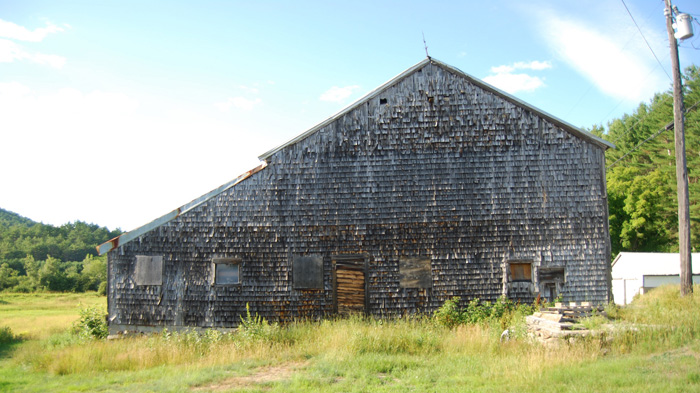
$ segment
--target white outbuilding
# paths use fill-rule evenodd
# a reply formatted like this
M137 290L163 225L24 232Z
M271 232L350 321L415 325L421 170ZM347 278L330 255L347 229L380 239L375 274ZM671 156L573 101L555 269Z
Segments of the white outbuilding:
M620 252L612 263L612 287L614 300L617 305L626 305L630 303L635 295L643 294L654 288L667 284L680 284L680 257L678 253L654 253L632 252ZM700 284L700 253L692 253L693 266L693 283Z

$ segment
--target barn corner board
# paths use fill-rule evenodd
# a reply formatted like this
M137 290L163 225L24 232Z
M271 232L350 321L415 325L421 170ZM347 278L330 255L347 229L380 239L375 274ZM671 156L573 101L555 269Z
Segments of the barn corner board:
M604 150L614 146L435 59L425 59L322 123L286 143L261 155L262 165L154 221L97 247L101 254L108 253L108 307L110 332L190 327L235 328L248 305L251 312L274 321L323 318L338 313L359 312L383 317L435 311L448 298L494 300L502 295L525 303L540 298L607 303L610 299L610 257Z

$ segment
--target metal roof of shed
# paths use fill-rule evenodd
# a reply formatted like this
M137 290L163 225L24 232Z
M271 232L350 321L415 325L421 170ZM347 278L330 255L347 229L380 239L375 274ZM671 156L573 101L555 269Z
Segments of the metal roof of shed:
M612 263L612 279L629 279L636 278L641 280L644 275L676 275L680 274L680 257L679 253L629 252L620 252ZM693 264L693 274L700 274L700 264ZM700 260L700 253L692 253L691 258L696 261Z

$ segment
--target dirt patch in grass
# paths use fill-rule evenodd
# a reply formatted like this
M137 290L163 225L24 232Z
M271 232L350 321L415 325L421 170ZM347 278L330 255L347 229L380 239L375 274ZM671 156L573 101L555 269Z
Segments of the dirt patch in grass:
M670 358L691 357L696 360L700 360L700 353L693 349L690 345L685 345L687 346L666 351L660 354L656 354L648 356L653 360L657 360L665 358Z
M301 369L305 368L309 362L293 362L274 366L266 366L256 369L254 373L244 376L233 377L218 381L209 385L194 387L192 391L224 391L236 388L281 381L291 378L294 373Z

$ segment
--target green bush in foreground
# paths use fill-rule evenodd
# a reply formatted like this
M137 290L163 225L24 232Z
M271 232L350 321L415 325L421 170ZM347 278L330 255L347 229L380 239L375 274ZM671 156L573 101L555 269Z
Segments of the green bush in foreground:
M103 339L108 336L108 328L106 320L106 316L104 312L98 308L92 307L81 309L79 320L74 323L73 332L80 337L86 339L88 338Z
M237 329L237 333L241 336L242 339L249 341L259 339L269 339L278 333L280 328L278 324L271 324L264 318L258 315L252 316L250 311L249 304L246 302L246 318L241 317L241 322Z
M450 328L460 325L466 324L489 323L496 324L499 329L506 329L512 326L518 318L530 314L535 311L536 305L519 304L515 303L511 300L503 297L498 298L495 303L483 302L479 298L474 299L468 303L466 308L462 309L459 307L460 297L454 297L449 299L434 313L433 318L438 325Z
M3 326L1 327L0 328L0 344L9 344L16 341L17 337L13 334L11 329L7 326Z

